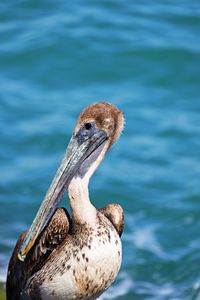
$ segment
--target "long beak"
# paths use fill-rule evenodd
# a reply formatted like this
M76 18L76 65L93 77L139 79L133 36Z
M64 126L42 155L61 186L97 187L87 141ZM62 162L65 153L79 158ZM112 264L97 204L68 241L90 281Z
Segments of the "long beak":
M27 233L21 245L19 250L18 255L19 260L24 261L28 252L29 252L41 232L47 224L54 213L58 204L63 196L65 191L73 177L77 174L77 172L84 160L90 156L98 147L104 143L107 138L106 133L102 130L96 128L91 137L83 137L78 133L72 137L65 154L60 166L57 171L55 176L49 188L32 224Z

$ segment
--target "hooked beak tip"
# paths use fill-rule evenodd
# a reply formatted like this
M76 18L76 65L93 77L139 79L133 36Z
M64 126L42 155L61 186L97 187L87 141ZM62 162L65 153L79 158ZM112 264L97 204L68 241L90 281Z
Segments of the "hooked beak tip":
M18 254L18 259L23 262L24 262L24 261L26 257L26 255L23 255L20 251Z
M34 243L32 239L25 248L20 250L18 254L18 259L23 262L24 262L25 259L28 252L29 252L32 247Z

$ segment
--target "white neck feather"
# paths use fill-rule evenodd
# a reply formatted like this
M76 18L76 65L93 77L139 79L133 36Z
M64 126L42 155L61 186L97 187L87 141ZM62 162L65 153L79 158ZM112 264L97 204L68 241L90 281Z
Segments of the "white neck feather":
M68 188L68 192L70 201L70 204L72 212L72 216L75 222L82 223L86 223L90 225L92 227L96 225L96 209L92 204L90 201L89 196L89 192L88 187L89 181L92 175L102 160L108 148L109 147L106 143L101 153L93 164L92 164L83 178L79 177L74 177L71 181Z
M70 204L72 212L72 216L75 222L81 223L85 223L85 222L89 224L93 227L95 225L96 217L96 211L95 207L91 204L89 197L88 184L84 178L76 177L77 178L73 178L69 186L68 190L70 202Z

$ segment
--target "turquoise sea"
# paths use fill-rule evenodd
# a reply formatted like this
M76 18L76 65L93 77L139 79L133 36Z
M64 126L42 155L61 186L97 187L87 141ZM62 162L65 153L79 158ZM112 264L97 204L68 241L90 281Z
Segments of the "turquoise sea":
M118 106L125 113L126 123L124 132L120 139L108 154L91 181L90 188L92 201L98 207L114 202L121 204L125 211L125 230L123 236L123 262L117 280L100 299L137 300L200 300L200 4L199 0L151 0L121 1L115 0L87 1L36 1L9 0L0 2L0 190L0 272L1 280L5 280L7 264L16 240L20 233L30 225L65 151L77 117L82 109L94 101L107 100ZM68 206L68 200L65 195L61 205Z

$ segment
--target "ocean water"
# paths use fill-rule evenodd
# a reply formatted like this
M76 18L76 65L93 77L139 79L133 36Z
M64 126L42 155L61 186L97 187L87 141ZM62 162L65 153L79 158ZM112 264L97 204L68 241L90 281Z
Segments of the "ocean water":
M8 261L18 235L30 225L64 153L72 132L76 119L83 108L92 102L106 100L111 102L123 110L126 120L125 130L120 139L109 152L89 184L92 202L98 207L115 202L123 206L125 213L125 227L123 237L123 259L121 269L116 281L100 299L175 300L200 300L200 4L198 0L182 1L167 0L143 1L119 1L115 0L101 1L31 1L11 0L0 2L0 126L1 132L0 147L0 276L4 281ZM61 205L68 206L68 200L65 195Z

